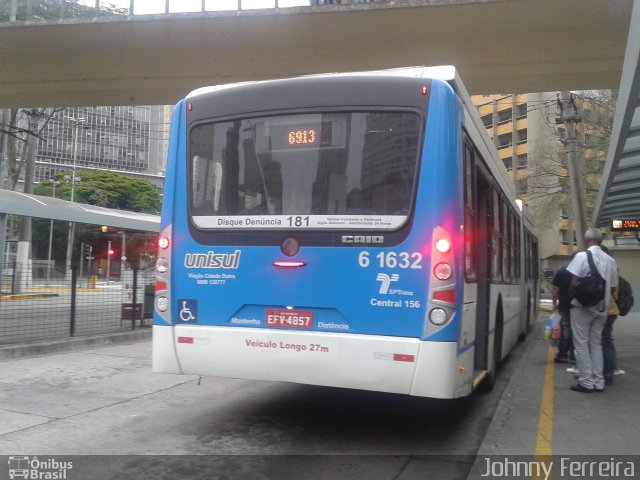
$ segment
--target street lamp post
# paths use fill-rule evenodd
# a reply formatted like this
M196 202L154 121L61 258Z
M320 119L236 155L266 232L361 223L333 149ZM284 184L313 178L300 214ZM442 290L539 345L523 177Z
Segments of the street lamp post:
M67 119L75 125L74 134L73 161L71 183L71 192L70 201L74 203L74 196L76 180L76 170L77 154L79 126L87 120L83 118L65 117ZM69 222L69 231L67 247L65 271L68 278L70 278L72 254L72 250L75 231L75 222Z
M53 219L50 220L50 228L49 237L48 252L47 275L47 284L51 283L50 282L51 261L52 251L52 245L53 223ZM50 181L53 188L53 192L52 197L55 198L55 193L56 187L60 185L60 181Z

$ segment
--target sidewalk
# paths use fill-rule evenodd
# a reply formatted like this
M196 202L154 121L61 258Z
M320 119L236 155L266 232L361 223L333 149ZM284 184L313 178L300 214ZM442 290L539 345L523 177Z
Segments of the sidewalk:
M93 348L142 340L147 340L151 341L152 335L152 328L139 327L133 330L92 335L62 338L14 345L0 345L0 361L35 355L44 355L59 352L71 351L75 349L84 348Z
M517 369L519 373L512 378L504 393L488 431L478 452L478 456L468 478L479 480L486 471L487 456L527 456L531 460L534 456L551 455L557 456L596 455L606 456L607 462L613 457L640 454L640 417L639 413L640 382L640 313L636 311L617 319L614 325L614 339L617 351L618 368L625 370L626 374L615 377L614 385L606 387L604 394L585 394L571 391L569 387L577 382L572 374L565 370L572 365L553 363L555 350L541 337L548 313L542 313L526 340L526 351Z

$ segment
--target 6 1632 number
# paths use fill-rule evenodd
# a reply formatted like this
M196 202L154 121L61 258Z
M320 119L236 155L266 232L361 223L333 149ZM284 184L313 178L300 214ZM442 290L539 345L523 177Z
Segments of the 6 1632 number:
M418 252L408 253L410 252L380 252L371 259L369 251L361 251L358 257L358 262L360 267L365 268L369 267L372 262L379 268L384 268L417 269L422 269L422 254Z

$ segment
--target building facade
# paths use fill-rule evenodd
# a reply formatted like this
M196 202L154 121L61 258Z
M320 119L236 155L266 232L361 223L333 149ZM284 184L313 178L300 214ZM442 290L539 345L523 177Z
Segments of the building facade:
M81 176L81 171L107 170L149 180L156 184L159 188L163 186L171 111L173 107L161 106L109 106L107 107L74 107L66 108L49 120L41 134L38 144L34 181L39 182L51 179L55 173L75 170Z

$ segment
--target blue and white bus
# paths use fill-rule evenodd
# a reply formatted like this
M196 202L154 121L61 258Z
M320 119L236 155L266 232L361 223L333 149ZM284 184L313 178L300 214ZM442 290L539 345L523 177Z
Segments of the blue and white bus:
M453 67L423 67L363 73L318 75L291 79L234 84L196 90L178 103L173 114L160 234L153 334L153 370L158 372L281 381L444 398L466 396L477 386L491 387L498 363L526 333L537 312L537 243L532 227L518 207L512 183Z

